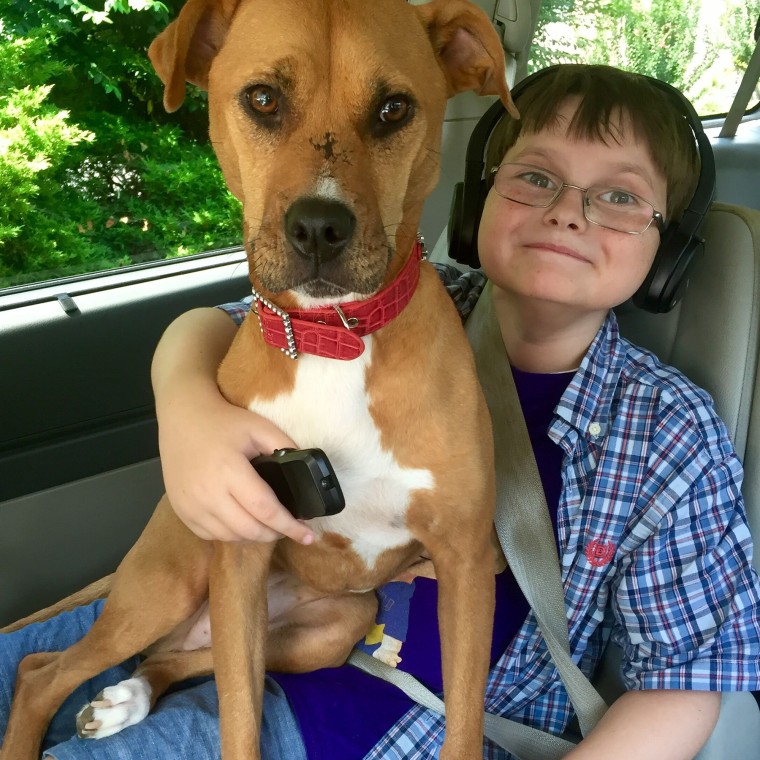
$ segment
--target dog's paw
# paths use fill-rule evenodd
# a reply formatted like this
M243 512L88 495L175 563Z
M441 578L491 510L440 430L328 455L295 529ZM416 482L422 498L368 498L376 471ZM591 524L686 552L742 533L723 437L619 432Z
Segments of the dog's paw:
M92 702L81 709L75 718L78 737L96 739L105 738L141 721L147 716L150 708L151 689L146 679L139 677L123 681L100 692Z

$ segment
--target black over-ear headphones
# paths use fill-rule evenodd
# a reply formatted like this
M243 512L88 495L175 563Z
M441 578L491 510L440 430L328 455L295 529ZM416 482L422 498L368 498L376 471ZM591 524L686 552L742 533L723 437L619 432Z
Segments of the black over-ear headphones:
M700 158L700 173L693 197L679 220L669 222L661 233L661 241L652 266L644 282L633 298L635 305L653 313L667 312L675 306L685 290L689 266L703 252L704 242L699 233L715 192L715 169L712 149L698 115L691 104L677 89L662 81L639 74L667 95L673 104L685 118L695 137ZM449 221L449 256L460 263L478 268L477 237L479 225L490 183L484 177L486 148L491 134L506 112L501 102L497 100L484 114L474 128L467 146L464 181L455 186ZM512 91L512 96L519 108L519 97L530 86L555 72L560 67L555 65L534 73L518 83Z

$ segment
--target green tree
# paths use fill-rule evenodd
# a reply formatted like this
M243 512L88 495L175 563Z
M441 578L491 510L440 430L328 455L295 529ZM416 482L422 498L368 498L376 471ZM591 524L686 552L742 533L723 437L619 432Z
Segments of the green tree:
M556 0L541 3L538 17L536 30L531 48L529 65L531 71L536 71L557 63L573 63L582 62L576 43L575 15L576 5L576 0Z
M746 0L746 2L741 2L729 9L724 18L724 25L728 32L731 52L735 66L738 71L744 71L748 64L757 44L755 34L760 28L760 0ZM755 87L753 98L750 103L750 107L757 107L760 100L760 82Z
M186 102L178 114L166 115L161 104L163 89L146 56L147 46L182 6L182 0L108 0L97 9L76 0L40 0L30 3L0 0L0 72L0 190L5 194L0 216L0 284L11 284L178 255L238 243L241 237L241 207L226 189L208 141L205 93L190 87Z
M760 0L746 0L729 7L723 19L723 25L727 32L729 40L731 53L737 70L744 70L748 63L756 46L755 31L760 23Z
M706 31L699 24L699 14L694 12L694 0L653 0L645 5L639 0L592 0L585 2L574 0L560 0L542 4L536 48L532 56L537 68L556 62L604 63L651 76L667 82L694 98L700 93L695 92L700 78L715 60L716 50Z

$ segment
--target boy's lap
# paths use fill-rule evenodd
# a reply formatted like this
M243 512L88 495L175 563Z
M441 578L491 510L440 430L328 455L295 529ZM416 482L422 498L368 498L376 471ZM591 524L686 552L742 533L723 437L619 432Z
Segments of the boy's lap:
M220 750L217 691L213 679L190 686L181 688L161 699L153 712L142 722L108 738L96 740L84 740L73 738L48 750L56 760L193 760L217 760ZM307 760L297 723L286 697L275 681L268 677L264 697L262 740L262 757L266 760Z
M179 690L163 698L145 720L110 737L95 740L72 737L73 721L69 724L69 738L55 745L49 745L47 751L58 760L154 760L159 757L163 760L211 760L219 754L218 708L215 684L210 679L202 683Z
M25 656L36 652L59 651L69 647L81 639L94 623L102 609L103 601L98 601L59 615L46 621L33 624L12 633L0 635L0 738L5 733L18 665ZM129 677L137 666L139 658L135 657L106 671L88 681L72 693L66 700L52 720L43 747L48 748L70 738L75 728L75 715L84 704L90 701L104 688Z
M184 690L185 694L175 700L171 696L161 702L154 713L134 729L142 732L138 735L128 729L107 739L83 740L74 736L76 728L76 714L102 690L130 677L139 663L140 657L134 657L97 675L78 688L67 698L50 723L42 748L54 754L56 760L94 758L100 760L143 759L162 757L171 760L171 753L158 752L161 738L169 745L178 747L177 759L190 756L181 752L187 749L187 744L172 726L176 723L178 729L183 723L178 716L185 711L193 711L190 720L197 724L193 734L193 745L214 745L217 741L216 734L205 742L202 728L204 712L216 721L216 691L212 682ZM78 642L93 625L104 605L102 600L64 613L40 623L35 623L12 633L0 635L0 737L5 734L18 665L25 656L37 652L61 651ZM212 753L198 757L215 757Z
M130 678L140 661L140 657L133 657L86 682L70 695L51 721L42 749L58 760L155 760L158 756L164 760L204 760L219 757L218 703L215 683L212 678L198 679L183 683L159 701L154 710L141 722L107 738L82 740L74 736L76 713L104 688ZM0 742L5 733L18 664L28 654L43 651L60 651L79 641L95 622L103 606L102 600L8 634L0 634ZM272 679L266 679L262 749L269 748L265 757L287 757L299 760L302 745L297 723L284 693Z

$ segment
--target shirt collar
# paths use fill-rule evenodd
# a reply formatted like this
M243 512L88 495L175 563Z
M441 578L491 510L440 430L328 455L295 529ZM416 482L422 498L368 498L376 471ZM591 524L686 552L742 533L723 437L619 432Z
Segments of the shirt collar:
M626 357L625 343L620 335L617 320L614 314L611 310L591 344L578 370L570 382L555 411L555 416L590 440L597 442L606 437L608 431L612 405Z

